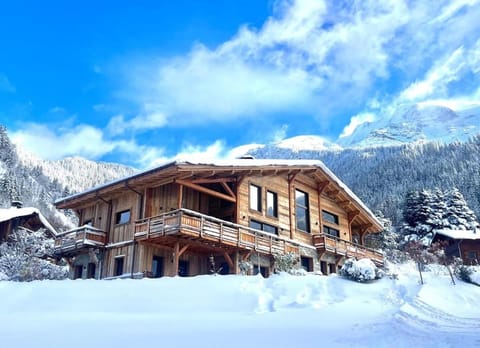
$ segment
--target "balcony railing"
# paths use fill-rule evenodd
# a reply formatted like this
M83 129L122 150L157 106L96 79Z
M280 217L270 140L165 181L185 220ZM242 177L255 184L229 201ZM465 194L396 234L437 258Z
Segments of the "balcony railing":
M141 241L148 241L161 240L161 238L176 235L181 235L201 241L215 244L219 247L229 247L246 250L256 251L269 254L293 252L299 255L299 248L300 244L273 234L267 233L244 226L219 219L193 211L186 209L179 209L157 216L143 219L136 221L134 235L136 240Z
M325 251L333 253L339 255L347 257L362 258L368 258L372 260L375 264L379 265L383 265L384 260L383 255L380 251L363 246L355 243L340 239L336 237L325 234L320 234L318 235L313 235L312 238L314 246L320 251Z
M102 230L93 227L88 225L85 225L57 235L55 240L54 249L54 254L59 255L71 255L87 248L95 247L97 248L105 246L106 240L106 233Z

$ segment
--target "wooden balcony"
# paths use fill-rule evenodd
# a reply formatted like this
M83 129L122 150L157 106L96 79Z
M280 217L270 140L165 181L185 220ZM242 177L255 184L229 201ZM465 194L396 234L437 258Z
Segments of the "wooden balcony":
M319 252L328 252L343 256L350 258L350 257L359 259L362 258L368 258L372 260L377 266L383 266L384 262L383 255L380 251L363 246L325 234L321 234L317 235L312 236L313 243Z
M101 248L105 246L106 240L106 233L102 230L93 227L88 225L85 225L57 235L55 240L54 249L54 255L61 256L73 256L86 249L91 248Z
M179 237L206 247L225 249L230 249L254 251L266 254L284 253L293 252L299 255L299 244L282 237L219 219L186 209L179 209L157 216L138 220L135 225L134 239L138 241L147 241L152 243L167 244L172 237L178 238Z

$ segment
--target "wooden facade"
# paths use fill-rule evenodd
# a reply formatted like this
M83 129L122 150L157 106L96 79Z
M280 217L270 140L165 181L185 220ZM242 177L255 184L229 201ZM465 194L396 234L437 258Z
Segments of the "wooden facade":
M480 261L480 237L479 235L480 231L450 230L443 231L441 230L436 232L432 240L432 243L441 242L445 244L445 251L447 256L452 257L460 257L465 265L478 265Z
M263 161L246 159L214 164L198 164L175 162L57 201L56 206L61 209L73 209L79 216L79 228L61 234L56 241L56 253L58 257L68 257L74 278L104 278L126 276L196 275L217 272L224 274L239 273L239 264L247 260L254 264L254 271L267 275L273 271L273 255L290 252L297 254L302 266L308 271L331 273L348 257L369 257L379 265L383 264L382 254L363 245L364 237L369 233L378 233L381 229L380 223L358 198L319 161Z

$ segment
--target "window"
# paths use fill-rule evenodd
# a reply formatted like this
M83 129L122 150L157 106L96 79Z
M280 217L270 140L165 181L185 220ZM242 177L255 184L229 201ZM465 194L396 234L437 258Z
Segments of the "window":
M124 262L124 256L120 256L122 257L116 257L115 259L114 276L119 276L123 274Z
M295 206L296 218L296 225L297 229L307 232L310 232L309 209L309 203L308 194L304 192L299 190L295 190L295 202L296 208Z
M275 192L267 191L266 198L266 215L272 217L278 217L278 200L277 195Z
M332 236L339 238L340 235L339 230L326 226L323 226L323 231L324 233L329 235Z
M254 220L250 220L250 227L254 229L261 230L270 233L274 234L278 234L278 230L275 226L261 222Z
M250 184L249 191L249 197L250 209L252 210L261 211L261 187L257 186L253 184Z
M76 265L74 269L74 279L82 279L83 273L83 265Z
M322 210L322 217L323 221L329 222L330 223L338 225L339 223L339 217L336 215L331 213L324 210Z
M308 272L312 272L313 270L313 259L309 257L307 257L301 256L301 266L304 270Z
M84 225L93 226L93 223L91 219L87 220L82 224Z
M93 279L95 278L96 268L96 264L94 263L88 263L87 270L87 279Z
M329 274L331 274L336 273L337 269L336 265L334 263L330 263L329 265L328 263L329 270Z
M118 224L124 224L129 223L130 219L130 210L127 210L123 211L116 213L116 218L115 223Z

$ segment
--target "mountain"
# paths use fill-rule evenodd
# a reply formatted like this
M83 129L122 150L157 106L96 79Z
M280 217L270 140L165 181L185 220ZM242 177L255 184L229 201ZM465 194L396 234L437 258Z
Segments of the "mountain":
M412 190L430 189L439 188L443 190L449 190L455 187L462 193L471 209L480 218L480 134L468 141L445 144L434 142L403 144L398 146L380 146L368 148L346 149L339 151L298 150L279 147L275 145L268 145L254 149L248 153L256 158L307 159L318 159L322 161L364 201L374 211L381 211L387 217L391 219L394 225L399 225L403 222L402 213L402 206L408 192Z
M83 191L90 188L118 178L127 176L133 174L136 170L130 167L114 163L98 162L93 161L80 157L68 157L61 160L43 160L17 147L17 152L20 163L27 167L33 168L37 167L41 169L44 175L53 180L58 182L65 190L73 193Z
M458 112L443 106L414 104L415 105L404 105L399 107L390 115L383 115L375 121L362 124L356 128L351 135L339 139L337 144L345 148L365 148L381 146L395 146L415 142L420 142L435 141L443 143L450 143L456 141L465 141L480 133L480 108L478 107Z
M21 200L25 206L37 207L58 230L63 230L75 226L75 218L73 214L67 211L63 213L55 209L53 202L58 198L134 173L135 169L121 165L108 163L90 161L79 157L69 158L59 161L48 161L42 160L18 148L10 141L5 127L0 125L0 206L4 208L10 206L12 200Z

